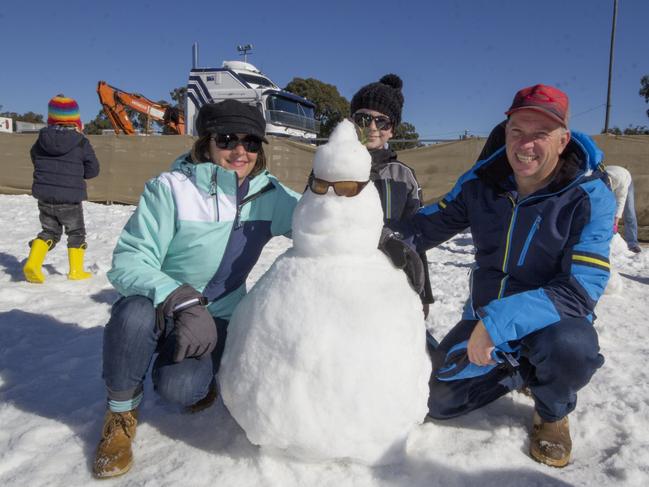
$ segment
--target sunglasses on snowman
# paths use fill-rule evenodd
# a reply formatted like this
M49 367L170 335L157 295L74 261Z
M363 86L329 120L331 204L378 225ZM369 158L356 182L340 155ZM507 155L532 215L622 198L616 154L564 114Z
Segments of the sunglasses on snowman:
M339 196L352 197L358 195L363 188L368 184L369 180L361 182L357 181L343 181L331 182L317 178L311 174L308 181L308 186L313 193L323 195L327 193L330 187L333 187L335 194Z
M353 120L359 127L364 128L369 127L374 120L375 125L378 130L389 130L393 125L389 117L383 116L373 116L367 113L362 112L358 112L353 115Z
M261 149L262 140L255 136L251 135L247 135L241 139L235 134L218 134L211 138L219 149L226 150L231 150L235 149L237 145L241 144L247 152L256 153Z

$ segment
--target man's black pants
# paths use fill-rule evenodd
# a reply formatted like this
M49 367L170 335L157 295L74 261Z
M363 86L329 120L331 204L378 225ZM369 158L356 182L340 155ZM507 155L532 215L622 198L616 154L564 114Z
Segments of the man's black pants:
M597 334L591 322L584 318L569 318L525 336L518 342L521 352L519 369L513 371L499 366L480 377L450 381L440 381L435 376L435 371L443 365L446 354L452 346L468 339L477 321L473 320L464 320L458 323L431 353L433 361L433 372L430 380L429 415L436 419L445 419L462 415L487 404L516 388L526 385L530 388L535 402L535 409L545 421L558 421L576 408L577 391L587 385L595 371L604 363L604 357L600 354Z

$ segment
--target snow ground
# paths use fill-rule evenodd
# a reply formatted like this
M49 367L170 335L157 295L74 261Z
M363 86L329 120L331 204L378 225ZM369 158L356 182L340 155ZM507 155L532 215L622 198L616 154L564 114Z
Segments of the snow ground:
M537 464L527 456L527 430L532 418L532 400L517 392L463 418L442 422L427 422L412 433L401 463L375 468L340 462L309 464L268 453L250 444L221 402L197 415L188 415L163 402L152 391L148 380L134 451L137 463L126 476L102 482L109 486L165 485L282 486L429 486L612 485L649 486L649 386L647 337L649 251L637 255L627 252L621 240L615 240L611 259L619 273L619 290L602 298L597 309L601 349L608 361L580 394L578 408L571 416L574 461L562 471ZM0 289L0 486L92 486L91 463L102 424L105 402L101 372L102 330L117 294L106 279L113 246L133 206L85 204L89 246L85 264L96 275L88 281L68 281L65 243L49 253L44 268L48 278L44 286L25 283L21 269L28 252L27 242L40 230L36 202L29 196L1 196L0 204ZM428 253L435 298L427 324L439 338L458 320L467 291L467 277L473 249L469 235L461 235ZM280 237L268 245L249 279L253 284L291 242Z

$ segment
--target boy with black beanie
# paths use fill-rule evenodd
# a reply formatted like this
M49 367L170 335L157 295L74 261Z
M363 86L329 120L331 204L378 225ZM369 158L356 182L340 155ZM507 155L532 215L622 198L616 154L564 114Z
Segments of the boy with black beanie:
M401 115L404 99L402 92L402 80L396 74L386 74L377 82L371 83L359 89L351 101L350 110L353 121L366 132L367 139L365 145L372 158L370 178L374 183L379 193L386 223L410 219L422 206L421 188L412 169L397 159L397 153L389 148L388 142L393 136L396 128L401 122ZM420 295L425 316L427 317L430 303L434 302L433 298L425 253L420 253L424 268L425 286Z

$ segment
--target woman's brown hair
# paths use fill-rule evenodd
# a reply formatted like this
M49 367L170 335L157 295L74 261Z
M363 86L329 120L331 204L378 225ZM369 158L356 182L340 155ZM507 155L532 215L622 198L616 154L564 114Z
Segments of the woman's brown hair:
M214 162L209 159L209 148L211 140L215 135L208 133L198 138L192 146L191 155L192 162L196 164L206 162ZM266 169L267 163L265 153L262 145L257 155L257 159L254 167L250 174L250 177L254 177L262 172Z

